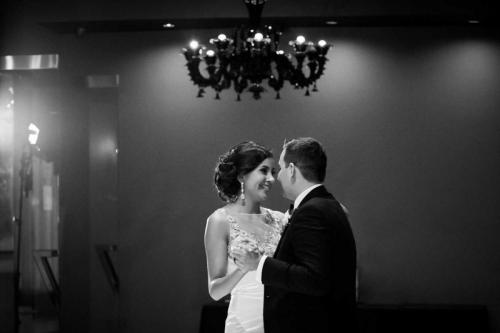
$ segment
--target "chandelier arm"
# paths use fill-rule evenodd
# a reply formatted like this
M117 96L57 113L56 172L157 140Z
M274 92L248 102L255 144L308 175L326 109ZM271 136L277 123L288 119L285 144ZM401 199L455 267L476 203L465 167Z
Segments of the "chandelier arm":
M241 94L248 86L248 81L245 77L241 76L238 76L233 79L234 87L234 89L237 94Z
M306 88L312 84L323 75L325 67L325 62L328 60L324 57L321 57L315 60L311 60L306 64L309 68L309 75L305 75L302 69L304 59L299 57L297 60L297 64L293 70L290 82L292 84L299 88Z
M268 60L265 56L261 55L257 55L252 57L249 63L249 65L246 71L248 75L250 82L254 84L261 84L262 80L270 76L270 64Z
M211 82L211 86L216 92L220 92L225 89L227 89L230 87L231 83L229 76L227 72L226 65L223 64L223 62L219 62L219 66L218 68L214 66L213 65L213 69L209 70L208 70L210 77Z
M276 75L271 75L269 78L268 83L277 93L282 89L288 73L292 67L291 63L287 57L283 54L274 54L273 60L276 66Z
M201 59L197 58L194 58L189 61L188 62L187 64L189 75L194 84L197 85L202 88L206 87L211 85L211 81L210 78L207 78L202 75L200 71L199 66Z
M240 53L241 54L235 54L230 60L228 65L229 71L228 69L228 74L229 82L233 82L234 86L234 89L237 94L241 94L248 86L248 79L243 66L246 62L246 58L245 55Z
M219 92L230 87L231 81L227 72L226 66L218 66L211 64L207 66L208 77L206 77L201 73L200 69L200 65L201 59L198 57L193 57L187 64L189 75L194 84L201 88L205 88L209 86L217 92Z
M218 87L219 91L230 88L232 79L231 74L231 65L228 57L224 54L224 56L219 58L219 68L217 73L218 77Z
M309 85L316 81L318 77L318 71L317 71L319 68L318 63L314 61L311 61L307 64L309 68L309 76L306 77L306 78L307 85Z
M290 77L289 82L297 88L303 88L307 86L306 82L306 78L304 74L302 69L305 56L302 52L298 52L295 54L296 62L295 66L291 65Z
M307 85L313 84L314 83L323 75L325 67L325 62L328 60L324 57L321 57L315 61L311 61L307 64L310 70L310 74L306 79Z

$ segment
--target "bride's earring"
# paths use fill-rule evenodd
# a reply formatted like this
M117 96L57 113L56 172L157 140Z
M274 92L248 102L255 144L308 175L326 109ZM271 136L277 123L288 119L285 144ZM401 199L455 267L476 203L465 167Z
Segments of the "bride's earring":
M242 202L243 205L245 205L245 195L244 186L244 182L240 182L241 187L240 194L240 198Z

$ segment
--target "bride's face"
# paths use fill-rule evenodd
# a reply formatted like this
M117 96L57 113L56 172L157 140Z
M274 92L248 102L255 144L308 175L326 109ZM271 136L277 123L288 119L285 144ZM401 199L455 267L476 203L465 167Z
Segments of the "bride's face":
M275 163L273 158L267 158L253 170L249 173L244 176L245 196L250 199L259 202L263 201L267 199L268 193L271 189L275 181Z

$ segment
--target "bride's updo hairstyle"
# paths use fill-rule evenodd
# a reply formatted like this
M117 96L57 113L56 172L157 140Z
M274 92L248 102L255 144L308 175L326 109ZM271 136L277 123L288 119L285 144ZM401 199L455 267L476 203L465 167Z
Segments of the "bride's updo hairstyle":
M219 197L224 201L229 202L233 202L237 200L241 190L241 186L238 177L249 173L262 163L265 159L273 157L272 152L267 148L251 141L245 141L233 147L228 151L220 156L215 168L214 181Z

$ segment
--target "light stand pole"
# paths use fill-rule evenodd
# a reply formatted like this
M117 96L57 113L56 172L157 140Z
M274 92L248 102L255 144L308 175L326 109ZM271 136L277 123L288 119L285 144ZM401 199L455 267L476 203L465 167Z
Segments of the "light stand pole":
M16 238L16 254L15 265L14 282L15 286L14 290L15 326L15 332L18 333L20 324L20 314L19 310L20 304L20 285L21 269L20 265L21 259L22 223L24 197L27 197L29 192L29 187L26 185L31 181L27 178L31 176L31 147L25 147L21 159L21 167L19 172L20 180L19 208L17 217L14 217L14 221L17 225Z
M20 291L21 273L21 265L22 221L24 197L27 197L32 187L32 162L33 150L38 139L39 129L34 124L30 124L29 129L30 133L28 137L29 144L25 144L21 158L21 165L19 173L20 179L19 208L17 217L14 217L13 220L17 226L16 237L16 244L15 249L16 253L15 260L14 285L14 320L15 333L19 333L21 323L19 310L21 293Z

